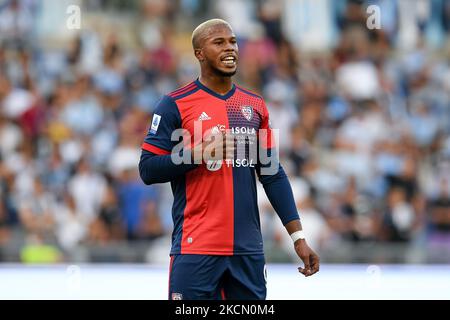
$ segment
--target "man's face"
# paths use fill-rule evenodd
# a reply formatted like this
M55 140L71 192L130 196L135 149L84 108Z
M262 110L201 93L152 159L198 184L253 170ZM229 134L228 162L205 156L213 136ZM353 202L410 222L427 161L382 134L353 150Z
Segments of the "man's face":
M221 76L230 77L234 75L237 71L238 53L238 48L236 38L231 29L225 25L220 25L209 28L203 40L201 49L197 56L200 60L203 59L203 65L215 73Z

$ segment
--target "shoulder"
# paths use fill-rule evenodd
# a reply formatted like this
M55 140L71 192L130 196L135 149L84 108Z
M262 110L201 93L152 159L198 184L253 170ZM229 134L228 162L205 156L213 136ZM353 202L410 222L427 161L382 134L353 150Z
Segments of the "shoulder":
M176 107L176 101L191 94L197 90L198 90L198 85L193 81L189 83L168 93L161 97L159 101L158 102L158 107L163 107L168 106L169 108L172 107Z
M236 85L237 89L244 98L244 100L250 102L254 108L256 112L258 112L262 117L266 117L268 114L268 112L266 104L262 96L254 92Z
M180 113L177 105L174 99L168 95L163 95L158 101L153 112L154 113L153 120L155 116L158 118L158 122L162 117L163 123L169 121L175 123L180 123Z
M158 102L156 103L156 107L154 112L158 113L163 112L163 113L168 112L174 111L177 107L175 102L173 98L168 95L163 95L163 96L159 98Z
M167 94L166 96L170 98L174 101L185 97L195 92L199 89L195 81L193 81L189 83Z
M178 108L177 101L190 95L195 92L199 89L194 80L188 84L166 94L160 98L157 105L157 109L161 111L165 111L167 112L174 111L178 112Z
M242 94L247 95L251 97L255 98L259 100L261 100L261 102L265 102L264 101L263 97L256 93L252 91L237 85L236 86L237 90L239 90Z

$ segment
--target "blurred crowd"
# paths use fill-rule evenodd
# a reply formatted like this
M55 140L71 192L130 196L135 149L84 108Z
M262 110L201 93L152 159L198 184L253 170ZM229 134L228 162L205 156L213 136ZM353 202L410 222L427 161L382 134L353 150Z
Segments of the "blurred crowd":
M129 30L133 41L123 39L123 29L113 27L101 31L85 26L62 44L49 44L44 35L35 35L40 12L40 2L31 0L7 0L0 3L0 261L15 259L8 250L18 249L17 259L27 262L76 260L78 249L92 246L104 248L119 244L152 243L145 259L150 262L164 260L169 251L171 227L171 193L169 184L146 186L140 180L137 169L142 141L146 134L155 104L160 97L197 77L198 67L189 47L190 33L197 24L210 17L220 17L230 22L238 38L240 61L236 82L263 95L268 106L273 128L278 128L281 162L289 176L301 218L311 246L319 252L333 252L349 244L403 245L416 248L431 261L450 260L450 0L341 0L246 1L150 0L124 2L116 1L118 9L101 13L107 1L81 1L82 12L99 15L130 13ZM269 261L292 259L292 243L260 187L259 193L262 227ZM367 5L380 7L381 29L368 29Z

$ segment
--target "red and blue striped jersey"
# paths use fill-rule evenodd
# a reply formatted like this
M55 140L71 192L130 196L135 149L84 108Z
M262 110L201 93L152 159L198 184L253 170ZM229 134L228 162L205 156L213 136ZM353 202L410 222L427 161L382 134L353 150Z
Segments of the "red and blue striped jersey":
M174 225L171 254L197 254L220 255L263 254L263 245L257 201L257 190L256 185L257 165L248 162L233 165L223 163L217 167L208 166L203 163L177 176L170 179L174 198L172 213ZM259 96L235 85L226 95L219 95L205 86L197 80L165 96L160 100L155 110L149 131L142 145L142 149L154 155L169 155L178 142L171 139L172 131L182 128L194 136L194 122L201 121L203 134L207 130L218 128L222 131L228 129L234 132L244 132L248 135L257 137L260 129L266 129L269 134L263 145L270 150L273 146L268 112L263 99ZM298 218L298 215L289 185L288 201L282 200L273 205L284 224ZM277 191L287 193L284 189L287 179L280 165L280 170L273 176L264 178L266 184L284 186L278 190L273 187L272 196L268 199L277 198Z

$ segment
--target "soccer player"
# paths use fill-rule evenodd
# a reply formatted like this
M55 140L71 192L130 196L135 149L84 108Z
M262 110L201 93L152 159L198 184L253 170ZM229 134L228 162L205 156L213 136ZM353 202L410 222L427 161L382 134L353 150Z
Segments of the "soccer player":
M272 156L270 161L276 161L276 170L270 174L262 174L267 165L250 161L248 152L244 152L245 161L237 162L236 155L236 134L245 133L244 143L250 144L256 141L263 144L269 156L275 153L267 109L263 98L234 84L231 78L237 71L238 49L236 38L230 25L222 19L213 19L200 24L192 33L192 43L195 55L200 64L201 74L196 80L164 96L155 109L150 129L142 145L142 151L139 167L140 175L145 184L170 182L174 196L172 212L174 226L172 242L169 278L169 299L266 299L266 272L256 190L256 175L262 184L270 201L292 239L294 248L305 266L297 269L305 276L311 276L319 270L319 257L308 245L304 237L301 224L287 176L276 159ZM194 137L187 138L186 149L174 151L179 141L173 141L172 134L176 129L184 129ZM186 161L180 164L173 161L173 152L190 160L201 159L200 163ZM195 132L201 123L202 139L195 141ZM265 139L259 138L258 133L264 130L269 132ZM223 155L223 161L217 161L216 152ZM214 152L201 152L211 147ZM222 134L230 131L235 135Z

